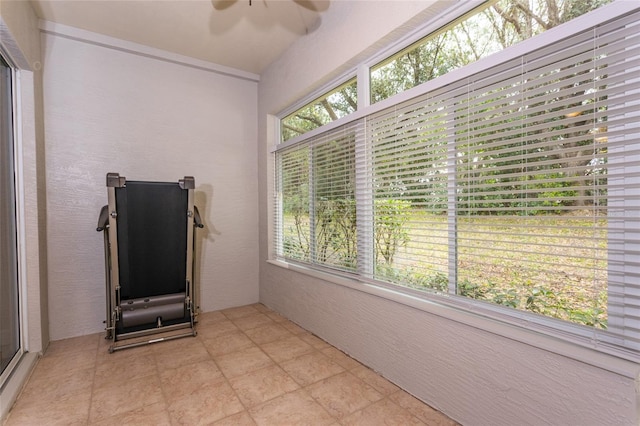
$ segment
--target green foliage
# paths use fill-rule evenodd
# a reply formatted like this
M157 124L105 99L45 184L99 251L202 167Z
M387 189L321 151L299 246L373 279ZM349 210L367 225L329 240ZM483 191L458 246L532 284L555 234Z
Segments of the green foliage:
M459 295L476 299L485 299L488 292L490 291L490 287L480 285L480 284L470 282L469 280L463 280L458 283L457 291Z
M357 237L355 200L349 199L337 199L333 200L316 200L315 205L316 254L315 252L316 261L322 264L327 263L352 269L356 268L357 254Z
M356 210L354 200L346 199L338 199L334 200L317 200L314 204L314 228L315 233L312 240L308 208L296 208L296 203L291 203L290 208L285 214L287 224L283 239L283 252L289 258L306 261L313 261L323 264L337 266L349 269L355 269L357 257Z
M554 98L558 86L573 87L572 78L584 75L584 88L601 84L587 73L596 66L592 57L577 65L548 71L559 74L533 108L523 109L512 100L521 95L520 88L479 92L455 100L455 123L436 106L422 117L401 117L386 138L396 151L407 153L402 159L377 157L374 169L374 234L376 278L408 287L446 292L449 286L447 275L432 265L421 264L432 248L407 247L414 230L415 216L422 214L443 217L451 201L450 178L455 180L456 215L472 222L483 216L526 215L528 220L557 215L595 205L606 208L606 144L594 145L593 129L606 129L606 117L600 121L594 118L607 107L597 107L598 97L586 97L587 89L578 87ZM612 0L501 0L489 3L483 11L449 25L371 69L371 99L374 103L464 66L592 10ZM354 152L340 150L344 141L338 140L293 154L284 168L291 173L283 176L283 251L291 258L355 270L357 258L356 206L352 195L356 180L353 172ZM525 279L508 270L516 265L511 259L502 262L500 254L468 267L481 269L461 278L457 284L458 295L595 327L606 328L606 288L595 302L593 294L583 295L577 290L585 287L578 277L569 286L543 272ZM354 79L282 120L284 141L355 111L357 88ZM451 167L450 144L443 135L456 134L455 168ZM505 251L526 243L505 239ZM579 260L567 260L568 269L580 268ZM308 188L311 170L315 188ZM402 254L403 265L397 265L398 252ZM532 237L531 244L547 244ZM501 229L504 235L518 231ZM539 259L526 259L530 266ZM482 232L492 232L497 229L488 227ZM542 265L551 263L548 259L539 261ZM528 129L522 123L535 123ZM503 222L508 229L508 218Z
M300 236L286 235L283 242L283 251L288 258L304 261L309 259L309 245L304 238L300 238Z
M315 244L313 252L311 248L308 208L294 196L287 205L286 213L291 217L288 223L293 223L289 227L284 240L283 247L284 253L296 259L309 259L312 252L314 253L314 260L322 264L330 264L355 269L357 258L357 232L355 199L319 199L314 202L314 214ZM375 201L376 212L375 233L376 258L382 258L387 265L391 265L398 249L410 240L405 226L411 215L411 203L401 200L383 199Z
M509 279L500 271L493 274L495 281L472 278L461 278L457 284L457 295L488 302L515 309L527 311L580 324L601 328L607 328L607 292L604 288L594 301L590 294L581 294L578 287L563 289L545 282L534 283L515 274ZM410 204L396 202L399 200L380 200L380 204L388 207L386 220L379 222L379 232L397 241L387 245L387 256L380 250L376 250L380 261L376 262L375 277L380 280L416 289L448 292L449 283L448 276L442 272L422 267L417 263L413 266L396 265L393 260L397 250L408 240L408 230L411 225ZM316 212L316 260L348 269L355 269L357 253L356 244L355 200L325 200L319 202ZM283 248L289 258L306 261L310 259L309 217L301 207L289 218L290 230L284 238Z
M543 32L611 2L612 0L501 0L488 4L485 8L434 33L374 67L371 76L371 95L372 103L382 100L469 64Z
M286 117L282 121L282 141L285 141L336 120L357 110L357 79L353 79L308 104Z
M458 294L470 298L487 301L511 308L528 311L585 325L606 329L607 327L606 313L602 306L606 306L606 292L602 292L599 299L590 305L577 306L577 299L545 286L524 286L517 284L507 287L500 287L493 283L489 282L483 285L470 282L466 280L458 283Z
M613 0L537 0L532 2L520 0L501 0L473 15L433 34L373 68L371 75L371 102L375 103L469 64L604 5ZM357 80L352 79L299 109L282 120L282 140L286 141L356 111L357 107Z
M380 264L376 266L376 278L385 281L401 285L407 287L419 289L427 289L442 292L447 292L448 288L448 278L444 273L435 271L429 271L425 272L414 268L398 268L385 264Z
M375 214L375 244L376 264L381 256L387 265L391 265L398 248L407 244L409 240L409 235L405 226L411 215L411 202L405 200L389 199L376 199L374 202Z

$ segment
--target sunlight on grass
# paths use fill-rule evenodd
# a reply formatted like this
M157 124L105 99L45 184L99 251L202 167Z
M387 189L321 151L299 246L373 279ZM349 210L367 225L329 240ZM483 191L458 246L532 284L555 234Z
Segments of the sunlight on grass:
M457 252L450 253L450 231L447 216L414 210L403 228L410 237L399 247L390 265L382 255L376 256L375 278L406 287L444 292L454 289L458 295L587 325L607 328L607 218L571 215L503 216L478 216L457 218ZM310 261L308 217L284 216L284 256L303 261ZM451 287L449 282L450 259L456 259L457 282ZM338 257L338 251L331 254Z
M520 216L478 216L457 218L456 228L457 252L449 253L447 216L417 212L409 223L411 241L396 254L398 260L392 265L385 265L380 270L380 277L401 285L418 288L426 288L446 292L448 288L449 258L457 259L456 269L457 275L456 292L461 295L588 325L606 328L607 292L607 221L604 217L595 218L586 216L556 215L524 217Z

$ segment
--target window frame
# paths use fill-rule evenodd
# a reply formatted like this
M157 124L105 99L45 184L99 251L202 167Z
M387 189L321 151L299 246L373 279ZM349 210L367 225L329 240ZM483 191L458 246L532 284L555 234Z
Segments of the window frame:
M424 308L426 301L429 310L438 311L449 308L445 316L457 318L461 315L471 314L499 321L501 326L518 329L517 334L523 330L534 331L525 341L529 341L540 333L558 339L570 346L563 348L572 354L577 346L623 359L636 361L640 359L638 351L611 345L599 341L599 336L570 322L547 317L539 318L527 312L496 306L475 303L473 299L462 300L447 295L428 293L378 281L370 278L360 270L358 274L330 271L287 259L282 259L272 250L269 262L305 273L309 275L345 285L358 290L376 294L412 306L419 305ZM556 27L472 64L373 104L361 106L352 114L272 147L270 152L274 157L282 150L304 142L341 126L361 120L375 113L414 98L464 77L495 66L569 36L639 9L638 6L620 1L615 1L598 9L597 16L592 12L572 20L570 24ZM484 2L479 1L470 3L461 2L440 13L438 17L378 54L362 62L358 69L358 78L370 75L369 68L389 56L390 51L406 48L425 35L442 26L442 18L452 22ZM464 318L459 321L477 325L477 319ZM369 87L368 82L358 81L358 89ZM370 100L367 95L365 104ZM592 352L587 358L593 358ZM359 103L363 98L359 95ZM274 238L273 233L268 238ZM487 328L485 323L481 328Z
M277 140L279 144L303 138L311 132L318 129L325 129L328 124L350 117L353 113L348 114L324 125L315 128L306 132L284 141L283 128L283 121L297 112L305 108L316 105L320 101L327 98L337 92L341 89L355 83L357 92L357 105L355 113L361 108L361 98L360 79L355 70L350 70L337 80L332 82L313 92L313 93L277 115L278 119L278 125L277 129L278 133Z
M8 381L20 362L25 350L24 305L23 288L24 284L22 279L24 275L23 266L23 229L21 221L23 204L21 198L22 193L18 190L20 178L20 166L21 162L19 145L17 141L19 140L19 107L17 94L19 89L19 76L17 70L9 56L0 49L0 58L6 65L9 75L9 83L8 92L10 112L10 140L6 141L11 147L11 157L7 160L12 163L13 181L14 220L13 225L15 250L13 254L15 258L16 277L15 287L17 303L16 309L17 331L17 349L10 361L0 375L0 387L4 386Z

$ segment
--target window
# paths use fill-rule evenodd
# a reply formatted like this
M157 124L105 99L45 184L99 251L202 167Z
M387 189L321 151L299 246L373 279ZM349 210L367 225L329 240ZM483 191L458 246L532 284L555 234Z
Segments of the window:
M355 270L357 253L356 207L355 200L355 130L347 126L326 134L310 143L284 151L278 157L278 184L281 203L277 209L280 243L278 251L289 258L313 263L344 270Z
M281 138L283 142L288 140L343 117L357 110L357 80L354 78L341 85L285 117L281 122L281 129L282 131Z
M19 320L18 295L17 233L16 220L16 205L14 169L12 97L12 70L0 55L0 373L0 386L9 375L14 361L18 357L21 350Z
M598 22L594 14L558 37L553 34L523 42L520 46L458 71L455 79L436 79L389 106L370 106L351 119L309 138L276 147L275 251L277 258L343 274L464 308L472 305L475 312L526 319L528 323L566 332L590 345L637 353L640 348L639 247L640 207L640 11L620 4Z
M529 0L493 0L426 37L371 68L371 104L382 100L469 64L543 32L612 1L613 0L561 0L551 1Z

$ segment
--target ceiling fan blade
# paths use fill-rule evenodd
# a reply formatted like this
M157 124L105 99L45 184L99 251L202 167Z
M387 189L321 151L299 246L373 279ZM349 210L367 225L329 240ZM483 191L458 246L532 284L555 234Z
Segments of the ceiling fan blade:
M212 5L214 9L219 10L224 10L235 4L237 0L211 0Z
M312 11L319 12L327 10L329 6L330 0L293 0L296 4L302 7Z

